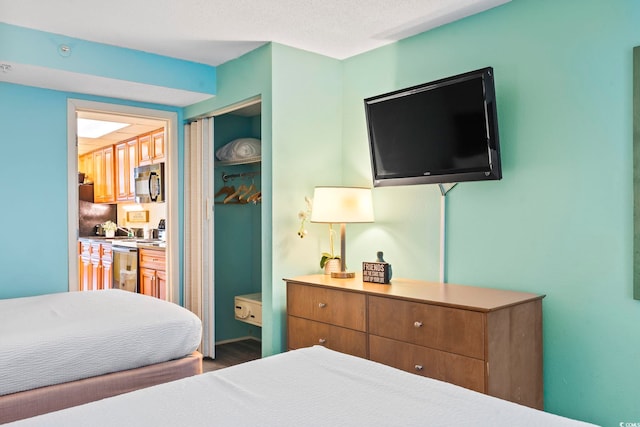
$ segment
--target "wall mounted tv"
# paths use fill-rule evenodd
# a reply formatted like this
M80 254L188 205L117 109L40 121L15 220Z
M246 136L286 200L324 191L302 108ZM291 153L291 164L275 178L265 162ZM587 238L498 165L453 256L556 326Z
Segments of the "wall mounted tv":
M402 185L445 183L486 180L498 180L502 178L499 144L497 112L492 67L481 69L369 98L364 99L369 138L374 187Z

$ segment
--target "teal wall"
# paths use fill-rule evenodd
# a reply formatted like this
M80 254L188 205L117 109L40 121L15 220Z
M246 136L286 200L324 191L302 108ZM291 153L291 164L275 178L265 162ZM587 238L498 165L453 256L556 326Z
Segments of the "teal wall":
M214 95L216 91L216 68L211 66L148 53L141 51L123 48L15 26L0 22L0 57L0 61L43 67L84 74L197 92ZM63 44L71 48L71 55L61 56L57 48ZM12 72L21 71L17 69Z
M273 354L274 337L280 337L281 331L273 327L272 312L269 308L272 300L271 295L272 284L271 277L272 206L271 201L272 116L271 85L272 46L268 44L218 67L217 72L218 88L216 97L185 108L184 114L186 121L202 116L206 116L248 99L260 96L261 100L261 119L258 130L256 120L251 125L251 131L260 136L262 149L261 178L262 202L258 205L260 221L259 227L261 234L259 241L259 250L261 254L260 267L261 276L258 280L261 286L263 305L263 313L261 333L263 355ZM221 230L219 226L227 220L226 216L238 211L227 210L235 207L223 207L216 210L215 216L216 220L216 253L211 261L215 263L216 276L215 291L217 297L219 292L223 293L223 304L216 302L216 332L226 339L231 337L244 336L257 331L256 328L247 330L248 325L242 327L228 310L234 308L228 304L232 295L238 295L227 284L226 278L217 271L219 264L217 258L223 246L222 242L232 244L234 250L238 249L225 227ZM226 139L228 130L222 127L219 132L214 129L214 134L220 133L219 138ZM240 213L256 215L254 207L247 207L252 210L244 210ZM219 182L215 182L215 192L219 187ZM223 141L216 141L217 146ZM254 247L251 251L259 251ZM241 250L246 250L242 244ZM216 340L222 339L216 335Z
M353 185L370 183L366 129L362 101L366 97L491 65L495 73L504 178L498 182L462 183L448 194L448 282L545 293L544 304L544 366L545 410L609 426L640 421L640 363L640 302L632 300L632 47L640 44L640 3L636 0L586 1L514 0L506 5L371 52L344 61L344 182ZM354 228L349 240L351 259L373 259L373 242L393 265L394 276L438 280L439 191L435 185L374 189L376 224Z
M277 44L267 45L217 68L217 97L183 109L183 118L192 119L260 94L262 101L261 137L263 143L261 225L263 315L263 355L277 353L285 348L285 288L281 278L318 271L318 256L328 246L326 225L308 224L309 237L297 238L298 212L317 184L369 185L371 181L363 98L489 65L495 69L504 179L498 182L463 183L448 194L448 278L450 282L544 293L545 408L551 412L610 426L640 421L640 403L636 389L640 379L640 306L632 298L632 126L631 105L632 47L640 44L640 3L636 0L588 1L514 0L508 4L341 62ZM0 298L66 290L66 99L73 95L0 83L0 98L12 100L0 106L0 147L13 162L5 162L0 172L2 200L20 200L0 210L0 223L6 224L0 244ZM439 193L435 185L374 189L376 224L348 225L350 260L372 260L376 250L384 250L386 259L394 265L394 276L431 280L438 279ZM39 175L46 171L47 194L42 195L49 203L44 210L27 196L42 184ZM34 240L43 246L38 269L34 268ZM44 218L49 225L45 234L40 221ZM33 117L40 117L41 125L33 126Z
M0 242L0 298L14 297L66 291L68 287L67 172L67 100L71 98L176 112L182 121L182 109L152 104L128 102L120 100L55 91L5 83L0 83L0 99L11 101L0 103L0 149L5 160L0 168L0 199L3 203L0 213L0 224L4 224ZM180 171L179 187L182 187L182 150L183 131L180 126L178 144ZM177 203L182 204L182 193Z
M0 83L0 136L0 148L3 160L0 170L0 198L2 205L0 212L0 222L3 226L0 241L0 298L66 291L68 287L67 199L67 98L63 93L9 84Z
M0 240L0 298L12 297L64 291L68 289L67 206L67 100L71 98L175 112L181 123L183 108L42 89L0 82L0 146L5 160L0 170L0 197L3 202L0 217L3 230ZM19 72L22 65L35 66L207 94L216 94L216 68L198 63L146 53L0 23L0 60L19 65L11 73ZM178 126L178 162L178 187L182 189L183 128ZM59 44L65 44L72 48L72 54L66 57L57 54ZM182 229L182 190L179 196L179 225ZM182 241L179 250L182 255Z
M273 179L273 217L272 226L273 240L271 250L273 261L271 309L273 313L273 351L286 350L286 290L283 279L297 275L320 272L319 265L320 253L328 248L327 224L309 224L310 235L301 240L297 235L299 224L297 213L306 207L304 197L313 197L313 188L318 185L337 185L342 181L342 152L342 65L340 61L281 45L273 43L273 105L272 115L273 137L272 171Z
M270 355L284 350L286 345L285 325L286 299L283 278L318 271L319 254L328 247L326 225L314 224L309 226L310 236L304 239L297 238L298 223L296 214L305 207L304 197L313 195L313 186L337 184L341 183L342 103L342 66L340 61L274 43L270 43L218 68L218 92L217 97L186 108L185 115L187 119L209 114L260 94L262 101L261 129L262 143L261 181L263 196L261 207L262 298L263 304L262 355ZM224 326L216 325L216 330L225 333ZM225 284L216 282L216 293ZM225 238L217 231L218 237Z

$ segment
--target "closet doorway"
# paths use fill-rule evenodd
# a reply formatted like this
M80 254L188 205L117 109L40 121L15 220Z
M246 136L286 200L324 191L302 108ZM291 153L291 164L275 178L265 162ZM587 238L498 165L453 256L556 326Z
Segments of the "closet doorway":
M218 344L251 338L261 340L262 334L261 298L262 284L262 248L261 157L252 156L253 158L222 161L217 158L214 164L214 238L216 343ZM262 133L261 100L256 97L214 113L214 147L216 151L234 142L248 139L261 140Z

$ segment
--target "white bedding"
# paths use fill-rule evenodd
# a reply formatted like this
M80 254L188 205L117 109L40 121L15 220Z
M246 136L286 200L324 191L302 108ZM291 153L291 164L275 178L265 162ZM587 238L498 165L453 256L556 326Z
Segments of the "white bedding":
M545 427L590 425L508 402L453 385L411 374L380 364L318 347L313 347L289 352L224 369L168 383L11 424L16 427L41 426L55 427L106 426L222 426L245 425L282 427L293 426L403 426L520 426Z
M2 395L143 366L184 357L197 349L201 336L201 323L197 316L178 305L143 295L115 289L98 291L63 293L21 298L0 300L0 391Z

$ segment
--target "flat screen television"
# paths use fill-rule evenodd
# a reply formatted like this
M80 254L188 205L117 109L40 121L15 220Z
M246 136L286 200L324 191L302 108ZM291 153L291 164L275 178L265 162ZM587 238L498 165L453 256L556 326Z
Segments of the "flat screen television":
M404 185L446 183L486 180L498 180L502 178L499 144L497 112L492 67L481 69L369 98L364 100L368 130L374 187Z

